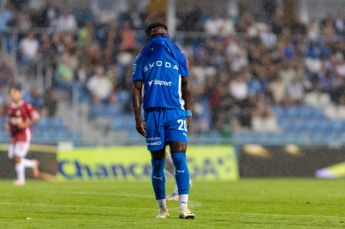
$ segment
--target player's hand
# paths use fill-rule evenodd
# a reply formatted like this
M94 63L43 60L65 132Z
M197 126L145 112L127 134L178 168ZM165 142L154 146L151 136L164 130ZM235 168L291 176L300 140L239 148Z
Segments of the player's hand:
M136 128L138 132L139 133L143 136L145 137L147 136L146 131L146 123L140 118L138 119L136 119Z
M187 116L189 117L186 117L187 125L187 129L189 129L191 124L192 117L191 116Z
M8 123L5 123L3 127L5 131L8 131L10 128Z
M17 124L17 127L21 129L25 129L29 126L27 122L21 122Z

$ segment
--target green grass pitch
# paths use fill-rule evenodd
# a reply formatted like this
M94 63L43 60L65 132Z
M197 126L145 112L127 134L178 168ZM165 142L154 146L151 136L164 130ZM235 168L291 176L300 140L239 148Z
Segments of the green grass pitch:
M170 218L165 220L154 219L157 211L150 182L116 182L52 183L37 181L29 181L25 187L14 187L10 181L0 181L0 228L50 228L61 228L65 229L74 228L174 228L178 229L187 228L308 228L345 228L345 180L283 179L246 179L236 182L195 182L191 190L190 205L196 215L196 220L178 220L178 202L169 202ZM168 182L168 190L172 189L172 183Z

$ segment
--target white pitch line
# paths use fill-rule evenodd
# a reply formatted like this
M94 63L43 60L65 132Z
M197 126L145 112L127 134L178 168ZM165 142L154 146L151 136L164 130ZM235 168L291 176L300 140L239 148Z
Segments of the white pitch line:
M104 193L94 192L80 191L74 192L72 191L68 192L65 191L61 192L55 192L60 194L62 193L66 194L79 195L86 195L105 196L110 196L129 197L142 198L149 199L153 199L154 197L150 195L137 195L121 193ZM193 207L198 207L202 206L202 203L198 201L193 200L189 200L189 204Z
M151 208L143 208L127 207L105 206L82 205L77 204L73 205L61 204L54 204L38 203L22 202L18 203L10 202L0 202L0 206L3 205L24 205L48 207L73 208L78 207L82 208L99 209L123 209L130 210L157 211L157 209ZM285 214L267 213L249 212L227 211L215 211L197 210L197 212L200 212L210 214L237 214L244 215L263 216L284 217L299 217L306 218L304 217L317 218L344 218L345 216L336 216L324 215L302 214Z
M143 195L137 195L121 193L105 193L93 192L79 191L75 192L71 191L65 191L61 192L54 192L52 193L57 193L61 194L61 193L65 194L80 195L87 195L104 196L114 196L129 197L144 198L151 199L152 197L153 196Z
M323 215L305 214L284 214L268 213L250 212L229 211L223 211L225 212L217 211L208 211L198 210L198 212L208 213L223 214L241 214L257 216L264 216L283 217L298 217L305 218L303 217L318 218L345 218L345 216L339 216Z
M0 202L0 206L3 205L27 205L34 206L49 207L53 207L72 208L78 207L81 208L100 209L124 209L131 210L129 209L146 210L144 211L150 210L154 210L156 211L158 209L146 208L135 208L125 207L107 206L102 206L86 205L74 204L76 205L68 204L52 204L40 203L22 202L15 203L13 202Z

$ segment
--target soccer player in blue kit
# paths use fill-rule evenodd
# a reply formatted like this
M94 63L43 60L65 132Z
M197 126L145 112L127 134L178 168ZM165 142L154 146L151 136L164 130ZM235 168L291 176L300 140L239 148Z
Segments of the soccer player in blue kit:
M159 208L159 213L156 218L168 218L169 214L166 203L165 182L164 168L165 162L165 151L166 145L169 145L173 162L175 167L175 177L178 189L180 205L180 213L179 217L183 219L194 219L195 216L188 207L189 181L189 173L186 159L187 139L188 129L191 119L192 114L190 108L190 93L188 87L188 76L187 61L182 51L169 39L168 34L167 25L157 22L149 24L145 30L148 40L146 44L137 57L133 67L133 104L137 131L146 138L146 142L148 149L151 153L152 171L152 183L155 195ZM144 119L142 118L141 111L142 105L144 110Z

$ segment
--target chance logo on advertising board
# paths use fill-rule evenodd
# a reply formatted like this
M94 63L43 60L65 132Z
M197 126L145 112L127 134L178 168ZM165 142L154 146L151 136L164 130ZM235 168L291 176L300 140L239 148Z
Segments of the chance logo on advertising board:
M59 179L67 181L76 180L148 180L151 176L151 168L150 155L145 149L145 147L120 147L116 148L88 148L78 149L71 152L60 152L58 155L58 169ZM188 148L187 155L191 177L196 180L234 180L238 179L238 170L236 154L232 146L212 146L206 147L192 146Z

